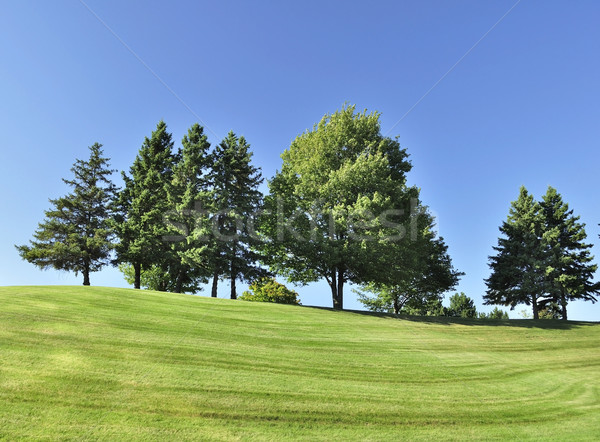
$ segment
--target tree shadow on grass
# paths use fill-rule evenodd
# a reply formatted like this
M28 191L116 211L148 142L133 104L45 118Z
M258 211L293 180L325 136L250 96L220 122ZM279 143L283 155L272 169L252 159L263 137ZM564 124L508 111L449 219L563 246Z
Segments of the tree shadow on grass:
M543 320L521 319L483 319L448 317L426 316L396 315L389 313L374 312L359 310L337 310L328 307L308 306L304 307L326 310L334 312L356 314L366 316L431 324L445 325L449 326L455 324L469 326L491 326L510 327L531 328L555 330L568 330L585 326L596 325L600 325L600 322L582 321L573 321L551 320L547 319Z

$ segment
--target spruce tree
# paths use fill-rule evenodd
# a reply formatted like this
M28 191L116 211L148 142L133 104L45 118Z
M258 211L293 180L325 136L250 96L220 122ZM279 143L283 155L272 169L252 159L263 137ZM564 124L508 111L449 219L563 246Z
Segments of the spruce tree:
M484 305L497 304L509 306L513 309L518 304L532 305L533 319L538 319L539 304L545 300L550 288L546 275L546 269L550 261L550 256L547 248L542 238L543 228L543 219L540 213L539 205L523 186L520 189L519 198L512 203L507 220L500 226L500 231L505 236L498 239L498 246L493 247L497 254L489 257L492 273L486 281L488 289L484 297Z
M251 229L252 218L261 206L262 195L258 187L263 181L259 168L254 167L251 163L252 154L244 137L238 137L230 131L213 153L213 164L210 174L212 189L212 233L209 247L212 252L211 264L213 276L212 290L211 295L216 298L218 279L225 276L229 279L231 288L230 295L231 299L236 299L236 280L248 281L267 273L256 264L260 256L252 249L258 240Z
M113 236L109 224L113 202L117 190L110 178L113 171L109 167L109 159L103 156L102 145L96 143L89 147L90 157L86 162L78 158L71 169L75 177L71 180L63 179L63 182L72 188L72 192L63 197L49 200L53 207L45 212L46 218L38 227L29 245L15 246L22 258L43 269L53 268L59 270L72 271L83 274L83 285L90 285L90 272L98 271L105 265L110 263L110 254L113 247L111 240Z
M543 221L543 239L549 250L551 261L548 265L546 275L549 280L551 292L549 293L550 297L542 303L541 307L552 310L553 305L560 306L560 314L563 320L567 320L567 305L569 300L581 300L597 302L595 295L599 294L600 284L592 282L593 276L598 266L592 263L593 257L590 252L592 245L584 243L586 238L585 224L579 223L579 217L575 216L561 196L554 188L549 187L540 204L540 208Z
M119 197L119 213L115 219L119 241L116 247L118 262L131 264L134 269L134 287L139 289L142 269L154 266L165 268L173 258L169 243L162 238L169 234L164 218L169 210L167 190L173 176L173 169L178 157L172 153L173 144L171 134L167 132L167 125L161 120L150 138L146 137L130 170L130 175L122 174L125 186Z
M211 203L210 182L208 173L212 164L212 157L210 153L210 144L202 126L194 124L183 138L180 158L174 168L173 177L168 189L168 198L171 209L168 216L172 252L176 255L173 260L172 267L174 276L173 287L174 292L197 292L200 288L199 284L207 281L207 277L212 274L210 263L212 255L208 240L210 232L210 222L207 215L207 211Z

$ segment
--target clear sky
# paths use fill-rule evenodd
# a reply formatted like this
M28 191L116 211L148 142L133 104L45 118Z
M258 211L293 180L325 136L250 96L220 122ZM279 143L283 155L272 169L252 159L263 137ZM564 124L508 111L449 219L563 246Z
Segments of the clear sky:
M128 170L143 140L163 118L178 142L194 121L204 124L213 145L230 130L246 137L254 150L254 161L269 178L281 164L280 155L293 138L348 101L361 109L380 110L383 133L396 136L408 151L414 166L408 180L422 188L422 199L433 211L456 267L466 273L457 289L475 299L479 310L490 311L481 304L489 269L486 263L499 234L498 229L523 184L539 199L549 185L555 186L587 226L588 240L595 244L593 252L600 259L598 190L599 186L600 95L600 3L596 1L411 1L185 2L72 0L51 2L41 1L3 2L0 18L0 123L2 130L0 172L1 196L0 285L43 284L81 284L80 278L64 273L40 270L20 259L13 245L27 243L49 205L47 200L68 192L60 178L69 176L75 158L87 158L87 146L100 141L116 170ZM331 298L326 284L297 288L304 304L331 306ZM600 320L600 303L571 303L569 319ZM93 285L126 286L118 270L108 269L91 275ZM345 307L360 308L352 292L346 291ZM225 285L219 294L228 295Z

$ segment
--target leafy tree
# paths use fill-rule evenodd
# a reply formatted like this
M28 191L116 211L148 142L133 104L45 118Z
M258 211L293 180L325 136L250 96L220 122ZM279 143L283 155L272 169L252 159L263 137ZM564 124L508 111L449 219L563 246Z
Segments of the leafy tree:
M477 313L476 308L473 300L461 292L462 293L457 293L450 297L450 306L447 313L448 316L456 317L469 318L477 318Z
M417 235L417 229L411 222L411 213L418 205L418 189L406 185L406 174L411 168L405 149L401 149L397 140L381 135L378 113L355 113L355 106L347 106L331 115L326 115L313 129L297 137L282 155L283 167L269 183L270 194L265 200L266 211L261 221L261 232L265 238L262 249L272 271L286 276L289 280L303 284L325 278L330 286L334 309L343 309L344 283L367 284L371 282L387 282L386 272L394 261L407 259L411 236Z
M263 180L260 170L251 164L252 154L249 150L250 146L243 136L238 138L232 131L214 150L212 160L213 164L209 175L212 186L212 232L208 247L212 254L210 261L213 275L212 296L217 297L217 284L220 277L226 276L230 282L230 299L237 299L236 280L249 281L267 274L257 263L260 257L253 248L259 241L253 230L253 218L260 208L262 201L262 193L257 189Z
M520 189L519 198L511 204L507 220L500 226L500 231L505 236L498 238L498 245L493 249L498 253L490 258L490 266L492 273L486 281L488 289L483 298L486 305L495 304L510 306L512 310L517 305L522 303L532 306L534 320L538 318L539 303L550 290L546 274L550 256L542 238L543 226L543 219L540 214L539 205L523 186Z
M97 271L110 262L110 254L113 247L111 240L113 235L109 226L109 219L111 215L113 201L117 190L110 178L113 171L109 167L109 159L104 157L101 144L96 143L89 147L91 157L86 161L77 159L71 170L75 176L72 180L62 179L73 191L65 196L57 199L51 199L52 209L45 211L46 219L38 226L30 245L15 246L21 257L31 263L43 269L53 268L59 270L73 271L83 273L83 285L90 285L89 273Z
M483 319L509 319L509 316L507 312L502 310L497 307L493 307L495 308L490 312L488 313L482 312L478 313L478 318Z
M363 288L375 294L374 298L366 294L356 291L359 295L359 301L368 308L375 311L388 311L397 314L411 311L426 312L431 311L430 304L441 299L442 293L453 288L458 282L459 278L463 273L456 271L453 267L442 237L436 237L433 231L433 218L425 212L420 217L419 222L425 222L424 228L419 229L419 236L413 241L410 249L402 251L406 259L394 261L387 269L387 278L384 283L379 282L366 284ZM403 311L406 305L407 309Z
M299 305L300 304L297 292L289 289L284 285L278 282L274 278L264 277L253 282L249 287L249 291L243 292L239 299L248 301L261 302L268 302Z
M170 209L167 196L167 189L173 177L173 168L178 159L172 152L173 144L171 134L167 132L167 125L161 120L150 138L146 137L130 170L130 175L122 174L125 185L119 196L119 212L115 218L115 223L119 240L116 249L118 262L132 264L134 271L134 287L140 289L142 269L148 269L157 265L164 269L168 269L170 263L175 262L169 243L164 241L163 237L169 234L164 216Z
M600 289L600 284L592 281L598 265L592 264L593 258L590 252L592 245L584 242L587 236L585 230L585 224L579 223L579 217L575 216L561 196L554 188L549 186L539 205L543 221L543 239L550 252L551 261L546 269L546 275L550 282L551 292L549 293L551 297L541 302L541 307L546 309L549 316L553 317L560 316L565 320L567 319L567 302L573 300L582 300L596 302L596 296ZM556 314L559 309L561 314Z

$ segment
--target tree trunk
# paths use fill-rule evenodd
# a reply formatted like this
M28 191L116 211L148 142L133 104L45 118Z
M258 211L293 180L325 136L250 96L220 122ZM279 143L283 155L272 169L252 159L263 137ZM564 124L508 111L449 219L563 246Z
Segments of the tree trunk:
M89 267L89 263L85 263L84 265L83 274L83 285L86 286L90 286L90 281L89 274L90 272Z
M211 297L216 298L217 296L218 279L219 275L218 272L215 272L213 276L212 286Z
M236 286L236 277L237 277L235 268L232 262L231 267L230 285L231 289L231 296L230 294L231 299L237 299Z
M343 293L344 277L344 273L342 269L338 269L338 282L337 286L338 294L338 301L339 309L342 310L343 308Z
M236 280L235 276L232 275L231 280L231 299L237 299L236 286Z
M140 289L141 285L141 264L137 263L133 263L134 269L134 289Z
M183 277L184 273L183 270L180 270L177 276L175 289L175 293L181 293L182 289L183 281Z
M398 315L400 310L399 300L396 298L394 298L393 303L394 314Z
M343 310L343 271L336 268L331 270L331 275L329 283L332 293L333 308L337 310Z
M538 308L537 301L537 297L535 296L533 296L532 308L533 310L533 319L535 320L539 319Z
M564 295L564 291L561 295L562 316L563 321L564 320L567 320L567 302L565 294Z

